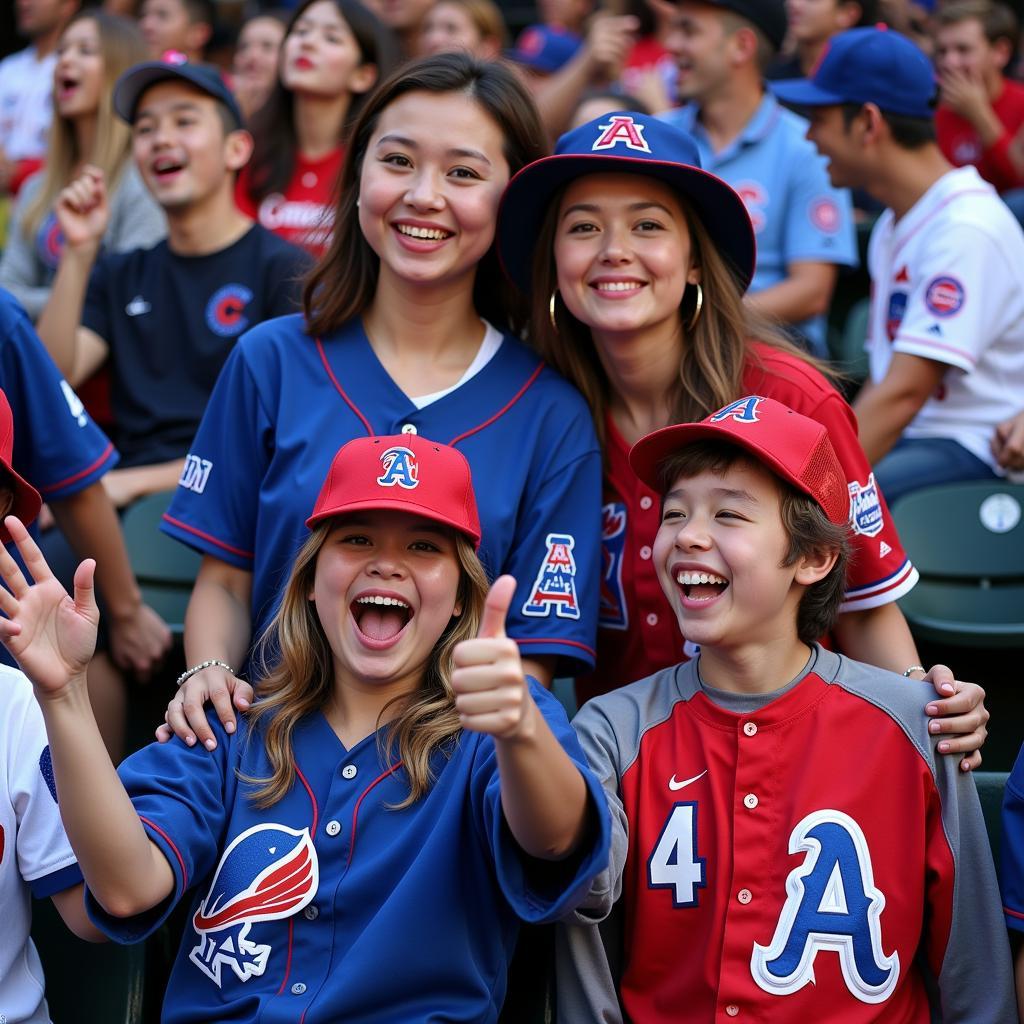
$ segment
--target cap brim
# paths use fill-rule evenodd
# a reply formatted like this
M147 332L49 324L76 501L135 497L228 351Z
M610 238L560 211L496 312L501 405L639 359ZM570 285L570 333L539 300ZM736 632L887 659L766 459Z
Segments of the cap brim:
M480 532L467 528L466 523L459 523L438 513L435 509L420 505L405 498L399 499L376 498L372 500L357 501L342 503L320 511L309 517L305 524L309 530L324 520L358 511L369 511L392 510L406 512L445 525L471 539L477 549L481 538Z
M685 197L714 240L719 250L735 272L742 291L746 290L753 276L756 257L756 242L750 219L743 201L727 183L702 169L679 163L603 155L565 154L543 158L522 169L508 185L499 210L497 233L499 259L508 277L525 293L530 293L535 249L545 214L555 192L569 182L585 175L600 173L628 173L658 179Z
M113 108L121 119L131 124L138 99L144 90L160 81L174 79L189 81L185 76L181 75L176 67L163 62L150 62L134 67L121 76L115 86L113 97Z
M14 493L12 506L8 514L15 516L26 526L31 525L37 517L42 505L42 498L37 490L9 466L5 466L11 477L14 485ZM0 543L8 544L13 541L6 528L0 522Z
M770 82L771 90L779 100L791 106L804 107L811 107L841 105L846 102L845 98L839 95L822 89L808 79L791 79Z

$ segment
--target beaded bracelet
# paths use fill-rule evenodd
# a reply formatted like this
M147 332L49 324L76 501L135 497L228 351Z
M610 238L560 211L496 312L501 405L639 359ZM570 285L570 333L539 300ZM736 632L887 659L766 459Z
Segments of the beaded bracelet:
M927 669L921 665L911 665L902 673L904 677L909 677L911 672L920 671L927 676Z
M233 675L236 674L233 668L221 660L215 659L210 659L194 666L188 669L179 676L176 681L176 687L178 688L192 676L197 673L207 668L215 666L221 667Z

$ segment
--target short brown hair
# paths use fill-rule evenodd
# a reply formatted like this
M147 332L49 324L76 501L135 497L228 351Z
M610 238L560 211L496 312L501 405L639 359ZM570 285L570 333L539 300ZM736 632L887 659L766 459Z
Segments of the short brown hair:
M1015 52L1018 43L1019 31L1018 19L1012 10L1004 4L990 0L951 0L939 6L934 16L937 27L944 27L975 19L979 22L990 45L1004 39L1010 44L1011 50Z
M777 486L780 498L780 517L790 545L780 566L791 566L800 558L825 550L837 552L836 563L825 577L807 588L799 603L797 613L797 634L801 642L810 644L820 639L834 627L846 588L846 572L849 556L849 531L847 526L832 523L815 500L776 475L744 449L723 441L700 441L681 449L666 459L661 466L662 492L667 491L676 480L689 478L708 471L721 475L738 463L745 462L769 472Z

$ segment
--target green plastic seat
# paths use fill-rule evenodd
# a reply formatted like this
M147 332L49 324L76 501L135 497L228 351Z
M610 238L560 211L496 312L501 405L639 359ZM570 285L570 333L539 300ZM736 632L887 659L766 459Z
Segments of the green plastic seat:
M855 385L866 379L868 372L867 354L864 347L867 334L871 301L865 297L857 300L851 305L843 322L841 330L830 334L830 345L832 360L836 368L850 379Z
M122 519L122 527L129 556L145 600L163 618L178 637L183 633L185 612L201 560L199 554L158 530L160 521L174 492L161 492L142 498L127 509Z
M1024 485L987 481L945 485L909 493L895 504L892 511L902 542L922 579L899 603L917 639L957 647L1008 648L1024 647Z

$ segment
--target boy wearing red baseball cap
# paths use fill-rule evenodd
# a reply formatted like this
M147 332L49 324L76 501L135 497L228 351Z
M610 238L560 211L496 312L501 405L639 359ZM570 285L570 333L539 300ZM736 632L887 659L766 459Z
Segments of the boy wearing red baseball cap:
M600 876L560 938L558 991L560 1019L649 1024L688 1021L928 1021L935 992L945 1021L1016 1021L1009 954L983 818L973 784L938 756L920 713L921 684L835 654L814 642L834 622L844 586L850 494L824 427L770 399L748 395L696 424L673 425L641 439L629 455L639 479L663 494L661 524L652 549L659 578L684 634L700 644L699 657L591 701L573 722L592 766L605 785L614 820L610 873ZM621 964L597 927L621 895L624 906Z

